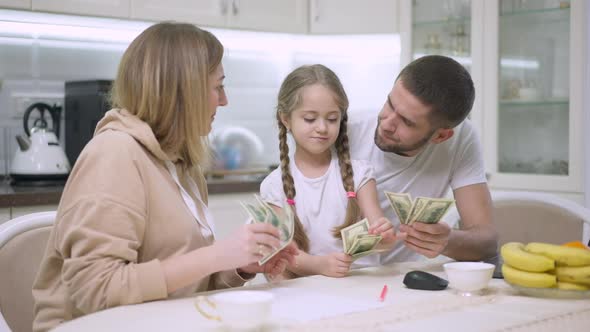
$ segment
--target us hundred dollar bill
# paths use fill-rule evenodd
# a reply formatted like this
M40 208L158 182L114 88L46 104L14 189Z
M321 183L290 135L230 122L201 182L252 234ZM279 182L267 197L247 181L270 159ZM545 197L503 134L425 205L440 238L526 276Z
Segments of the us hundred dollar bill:
M394 211L402 224L411 224L416 221L432 224L434 223L438 223L455 202L453 199L439 198L418 197L414 200L408 193L396 193L385 191L385 194L389 201Z
M382 239L381 235L373 235L368 233L369 227L368 219L366 218L358 222L341 230L341 234L343 243L343 249L344 253L351 255L354 260L377 252L375 249Z
M253 223L268 223L279 229L280 246L277 248L272 248L264 246L263 256L257 264L262 265L287 246L293 240L295 222L294 213L290 205L284 205L282 209L282 214L274 210L271 205L264 201L257 195L254 195L258 204L254 204L239 202L250 217Z

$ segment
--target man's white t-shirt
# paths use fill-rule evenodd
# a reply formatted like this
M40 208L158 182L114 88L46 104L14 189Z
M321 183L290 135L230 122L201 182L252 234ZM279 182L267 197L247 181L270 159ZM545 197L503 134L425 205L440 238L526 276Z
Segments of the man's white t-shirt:
M348 200L340 172L338 160L334 153L328 169L322 176L315 178L308 178L300 172L292 158L290 164L290 170L293 178L296 191L295 206L297 214L310 241L309 253L313 255L324 255L337 252L343 252L343 245L341 240L332 236L332 229L343 224ZM266 177L261 184L260 192L263 200L279 207L283 207L286 203L286 197L284 193L280 167ZM374 179L372 167L364 161L352 160L353 178L356 192L370 180ZM354 268L378 265L378 258L376 254L356 260L352 266Z
M454 129L454 135L446 141L438 144L429 143L425 149L415 156L411 157L401 156L394 153L384 152L377 147L374 142L375 129L378 123L376 114L356 114L349 119L348 130L351 158L368 161L374 168L379 200L386 217L392 221L395 227L399 226L399 221L383 192L409 193L414 198L419 196L436 198L443 197L447 194L449 187L453 190L469 185L486 182L481 146L479 138L468 119ZM400 241L391 252L382 253L380 259L381 264L419 259L422 256L407 248Z

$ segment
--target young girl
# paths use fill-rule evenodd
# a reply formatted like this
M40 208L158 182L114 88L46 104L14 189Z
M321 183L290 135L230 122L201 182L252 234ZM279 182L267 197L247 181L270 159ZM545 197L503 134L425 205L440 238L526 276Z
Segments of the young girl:
M279 208L286 203L294 206L296 214L294 241L301 251L296 264L287 267L291 273L300 276L318 274L335 277L347 276L353 258L343 252L340 230L367 216L371 225L370 233L383 235L383 244L392 244L396 239L392 224L385 218L378 204L376 186L370 165L364 162L350 159L347 131L347 117L348 99L340 81L333 71L322 65L301 66L287 76L281 86L278 98L277 115L280 145L280 168L272 172L261 184L261 195L264 200ZM287 142L287 132L291 133L296 145L293 160L290 160ZM370 256L355 261L355 266L372 265Z

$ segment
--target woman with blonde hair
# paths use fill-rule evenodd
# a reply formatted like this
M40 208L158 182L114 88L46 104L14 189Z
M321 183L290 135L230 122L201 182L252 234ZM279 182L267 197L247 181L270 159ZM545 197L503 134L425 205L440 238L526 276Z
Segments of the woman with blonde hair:
M334 72L325 66L318 64L298 67L286 77L280 88L276 115L279 131L280 167L271 173L261 184L261 197L279 210L285 203L294 206L296 213L294 240L301 252L297 259L297 264L288 266L287 277L320 274L333 277L346 277L353 262L351 256L343 252L343 247L339 231L365 217L370 221L370 233L383 235L382 243L386 246L393 244L397 238L390 222L385 218L377 200L376 186L371 166L361 160L351 160L347 133L348 99L340 81ZM295 144L295 150L291 161L287 139L287 133L291 134ZM377 264L367 257L356 261L356 267Z
M197 292L242 285L257 273L281 274L297 250L288 247L263 266L257 264L265 247L280 247L278 230L267 224L246 224L224 241L214 241L214 224L207 207L207 187L202 171L208 162L208 146L206 141L217 107L228 104L223 85L224 73L221 61L224 48L212 34L189 24L164 22L149 27L134 40L123 55L112 91L113 107L98 124L93 138L84 149L76 163L64 190L42 263L33 287L35 306L34 331L46 331L65 321L110 307L189 295Z

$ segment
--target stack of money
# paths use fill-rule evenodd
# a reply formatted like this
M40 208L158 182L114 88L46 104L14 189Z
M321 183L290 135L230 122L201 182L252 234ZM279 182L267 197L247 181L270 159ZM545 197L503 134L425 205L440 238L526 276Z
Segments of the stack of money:
M279 230L281 245L277 248L272 248L265 246L262 252L263 256L259 261L259 266L265 263L269 260L276 254L286 247L293 240L295 219L291 206L287 205L283 206L284 215L277 214L269 204L265 202L257 195L254 195L258 203L254 205L248 203L240 202L243 207L251 218L251 223L270 223Z
M351 255L353 259L357 259L380 251L374 249L378 245L382 238L380 235L372 235L368 233L369 227L368 221L366 218L358 222L341 230L341 234L343 243L344 253Z
M400 223L409 225L416 221L432 224L438 223L455 201L451 199L435 198L417 197L414 201L409 193L396 193L385 191L385 194L389 200L390 204L400 220Z

